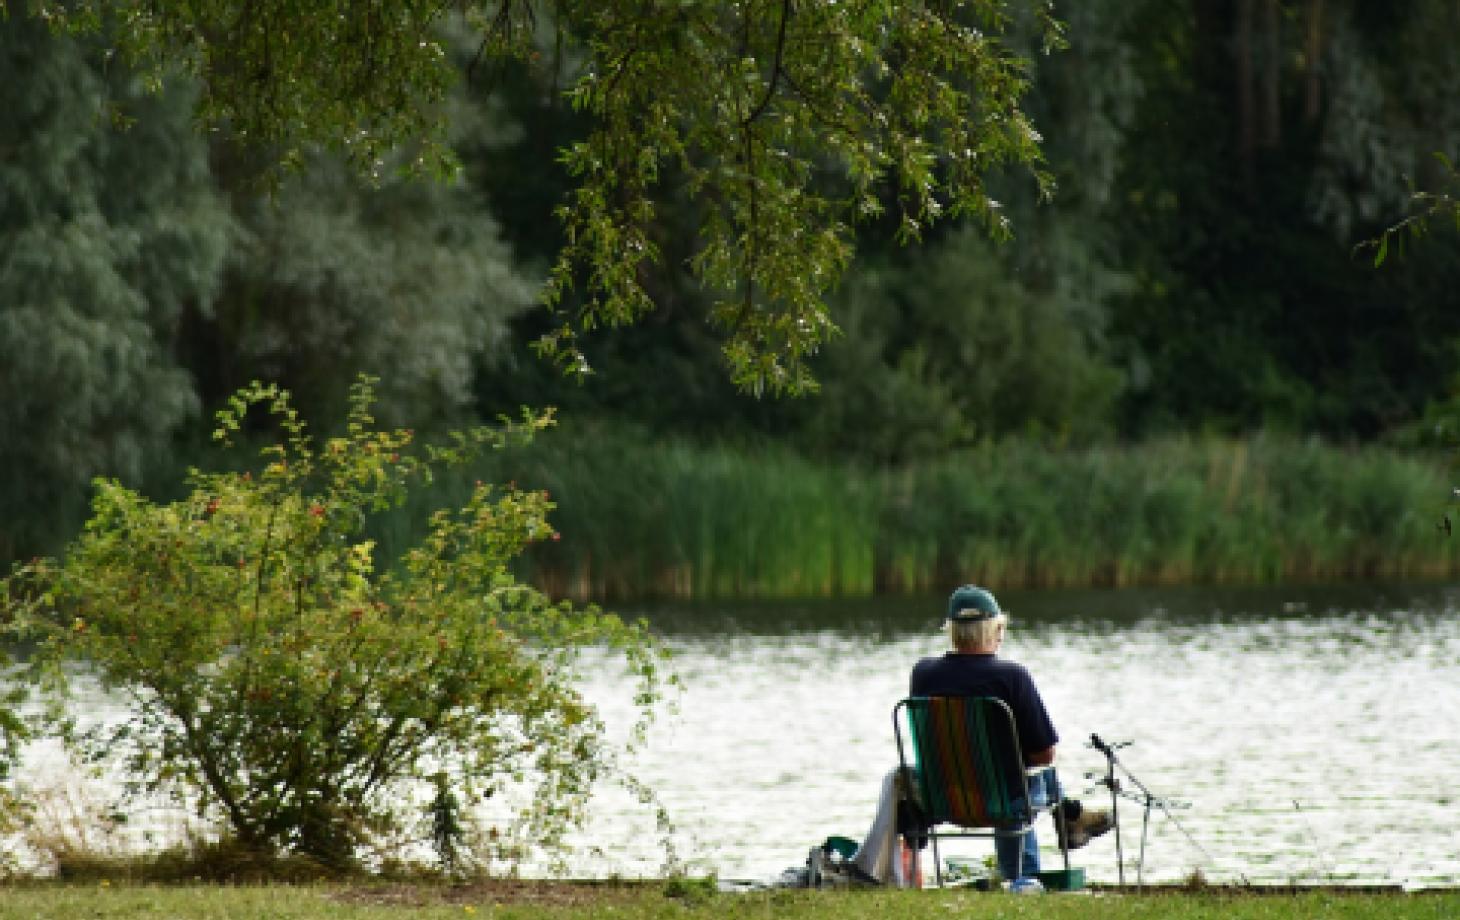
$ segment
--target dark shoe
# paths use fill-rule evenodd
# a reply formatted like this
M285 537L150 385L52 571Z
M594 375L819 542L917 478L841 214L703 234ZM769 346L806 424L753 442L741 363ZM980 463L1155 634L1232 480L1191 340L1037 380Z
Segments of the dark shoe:
M1056 828L1059 833L1061 848L1069 850L1085 847L1093 838L1105 834L1114 827L1113 815L1107 810L1087 808L1083 809L1078 818L1061 822L1056 820Z
M874 887L882 885L877 879L864 871L852 861L833 861L827 860L820 863L817 881L811 887L840 889Z
M849 876L854 886L863 887L875 887L883 884L877 878L866 872L857 863L848 861L847 866Z

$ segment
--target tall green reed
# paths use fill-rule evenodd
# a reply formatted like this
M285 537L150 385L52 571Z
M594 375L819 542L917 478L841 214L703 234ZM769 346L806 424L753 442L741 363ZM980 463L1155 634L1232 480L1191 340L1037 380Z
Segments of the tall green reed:
M1021 585L1122 585L1138 583L1229 582L1442 575L1456 571L1460 547L1437 534L1438 508L1450 489L1441 464L1379 448L1343 449L1312 440L1259 437L1244 441L1173 438L1131 446L1051 453L1020 441L985 448L902 473L885 506L878 538L895 559L902 545L924 546L922 571L941 584L968 576Z
M525 448L498 455L495 473L528 487L549 489L558 506L553 522L562 534L561 542L537 547L528 557L534 579L564 594L595 597L756 597L854 595L871 593L875 515L866 477L853 471L831 470L778 448L702 448L677 440L657 440L634 428L597 424L565 426Z
M632 426L567 423L526 447L492 454L470 476L549 490L558 506L553 519L563 539L531 550L524 574L556 594L604 599L853 596L882 592L927 592L970 579L1006 587L1152 584L1442 576L1460 571L1460 537L1446 538L1434 528L1450 486L1443 463L1378 447L1342 448L1311 439L1263 436L1242 440L1176 437L1137 444L1055 452L1028 441L1009 441L895 469L870 470L849 464L816 463L778 447L697 445L679 439L657 439ZM381 530L383 543L405 542L414 526L410 511ZM439 490L467 489L470 482L437 484Z

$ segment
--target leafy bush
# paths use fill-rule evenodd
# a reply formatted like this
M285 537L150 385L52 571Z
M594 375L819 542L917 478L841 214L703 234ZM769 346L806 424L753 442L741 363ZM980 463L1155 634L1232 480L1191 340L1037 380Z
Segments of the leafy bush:
M316 442L278 388L256 384L236 395L219 415L218 439L238 434L255 406L268 411L282 433L257 472L190 473L188 497L160 505L112 481L98 481L92 519L61 561L34 561L0 585L0 600L15 636L35 645L29 677L51 703L30 730L60 736L89 761L121 767L128 795L166 793L223 820L239 843L262 852L296 852L335 866L353 862L370 841L412 832L423 843L441 837L442 811L523 783L533 790L513 829L550 846L581 816L591 784L614 763L594 708L573 689L574 663L587 645L619 650L640 682L639 706L646 721L656 698L658 656L644 630L592 609L576 610L514 580L508 563L532 541L553 539L547 494L478 483L462 507L433 514L423 540L388 568L379 568L365 529L373 515L398 506L436 470L545 427L552 418L527 416L522 423L455 434L449 447L420 449L409 430L377 430L371 417L372 382L364 379L354 390L345 433ZM79 660L109 690L131 704L127 718L84 728L65 716L64 698L75 681L64 664Z

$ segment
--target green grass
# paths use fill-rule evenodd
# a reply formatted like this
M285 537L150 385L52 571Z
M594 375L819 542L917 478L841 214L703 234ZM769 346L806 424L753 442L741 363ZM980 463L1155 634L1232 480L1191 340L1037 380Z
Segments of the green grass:
M1346 893L1250 894L1209 892L1133 895L1051 895L1027 897L969 892L856 891L852 892L782 891L716 895L694 887L673 897L659 884L613 889L591 886L572 892L545 893L487 886L448 887L373 885L342 886L170 887L34 884L0 890L0 918L210 918L300 920L366 918L452 918L458 920L561 918L744 918L878 920L918 920L953 917L1141 920L1145 918L1303 920L1318 918L1384 918L1388 920L1439 920L1460 915L1460 894L1350 894Z
M1343 448L1308 439L1262 437L1245 440L1183 438L1055 452L1029 442L1011 441L904 468L875 470L805 459L781 448L709 447L652 438L634 429L601 425L563 426L527 448L492 455L471 477L548 489L559 505L553 520L563 539L532 549L522 573L557 595L619 600L652 597L684 599L864 596L878 592L929 592L969 579L1012 587L1304 581L1450 576L1460 572L1460 537L1444 538L1436 529L1451 489L1450 472L1438 460L1379 447ZM397 517L381 542L391 550L407 541L412 527ZM441 497L464 491L464 481L438 485Z

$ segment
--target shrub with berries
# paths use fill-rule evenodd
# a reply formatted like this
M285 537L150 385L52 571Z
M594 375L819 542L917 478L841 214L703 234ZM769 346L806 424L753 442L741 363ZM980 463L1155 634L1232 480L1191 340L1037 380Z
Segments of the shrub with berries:
M646 721L658 698L660 655L643 628L597 610L557 603L513 577L509 564L529 543L553 538L547 494L479 482L461 507L432 514L424 539L398 559L381 560L367 534L373 516L400 505L439 470L542 429L552 417L527 413L521 423L456 432L445 446L419 446L411 430L378 430L372 418L373 381L363 378L354 389L344 432L316 440L278 387L255 384L236 395L218 415L217 439L232 441L250 413L267 413L280 436L255 471L189 473L187 498L160 504L114 481L97 481L92 518L61 560L33 560L0 584L0 601L11 636L32 649L23 686L50 702L23 721L15 698L0 721L11 754L21 737L60 736L83 758L119 769L126 795L168 794L218 820L239 843L265 851L302 853L331 865L352 864L373 841L440 838L441 801L474 803L506 786L530 786L507 838L554 846L581 819L590 788L616 759L593 707L575 690L575 668L584 649L616 649L641 684L638 704ZM81 730L66 716L76 663L127 705L127 717ZM421 802L434 786L438 802Z

